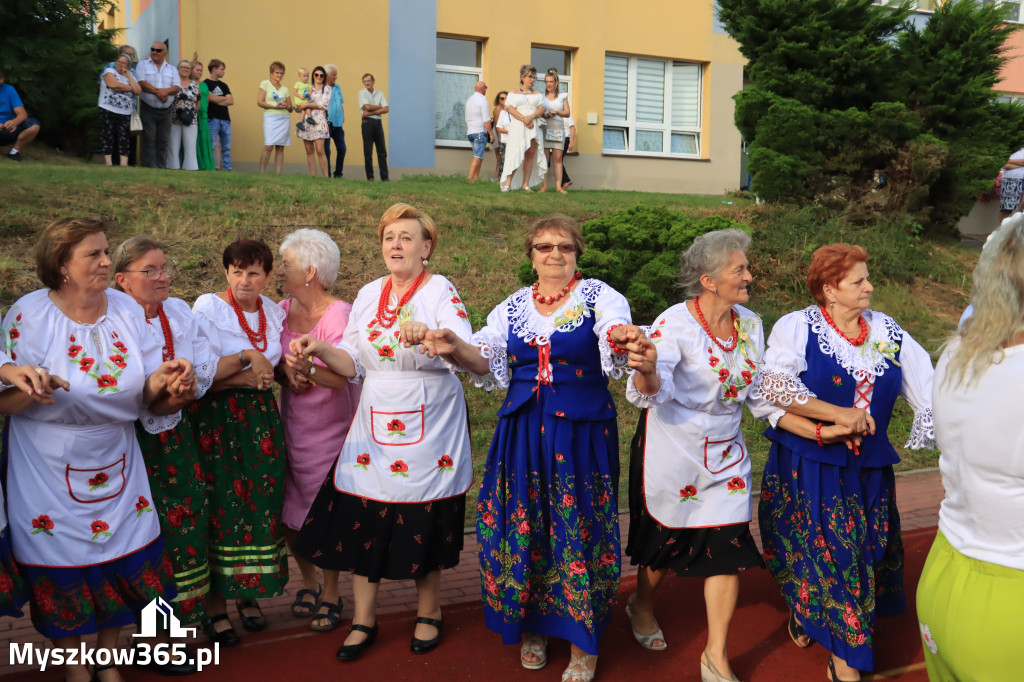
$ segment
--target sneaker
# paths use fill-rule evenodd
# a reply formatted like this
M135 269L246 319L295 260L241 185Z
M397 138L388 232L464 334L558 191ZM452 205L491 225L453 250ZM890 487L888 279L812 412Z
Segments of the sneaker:
M7 156L8 159L18 162L22 162L22 156L18 150L11 149Z

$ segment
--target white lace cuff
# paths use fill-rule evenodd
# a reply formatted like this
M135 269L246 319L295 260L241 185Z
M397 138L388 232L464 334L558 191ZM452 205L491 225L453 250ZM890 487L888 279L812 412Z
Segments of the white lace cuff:
M479 348L483 357L488 359L490 373L485 376L474 376L473 382L475 386L483 388L489 392L498 388L507 389L509 385L508 360L506 347L498 337L486 332L478 332L471 338L471 344Z
M628 359L626 354L614 352L608 340L602 336L599 341L599 346L601 361L602 372L607 376L617 379L621 379L625 373Z
M675 390L671 373L665 373L658 367L657 371L660 385L658 393L652 396L643 393L635 387L636 370L628 370L629 376L626 386L626 396L628 401L635 406L642 409L647 409L655 407L671 399Z
M214 383L214 378L217 370L218 358L213 358L202 363L194 365L194 370L197 381L197 386L196 399L203 397Z
M173 428L181 421L182 413L180 410L170 415L159 416L154 414L145 408L140 416L140 420L146 432L155 435Z
M904 447L915 450L920 449L935 449L935 442L934 427L932 409L928 408L919 412L915 413L911 432L909 438Z
M769 370L762 366L760 371L759 382L751 393L753 397L762 399L770 403L785 406L791 405L794 401L798 404L805 404L809 398L817 396L807 388L799 378L785 372Z

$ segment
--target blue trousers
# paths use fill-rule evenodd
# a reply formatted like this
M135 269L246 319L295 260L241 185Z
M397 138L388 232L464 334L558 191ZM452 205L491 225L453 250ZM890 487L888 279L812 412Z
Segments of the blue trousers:
M215 147L219 139L220 144L222 164L222 169L228 171L232 170L230 149L231 147L231 124L229 120L218 119L210 118L208 122L211 145Z

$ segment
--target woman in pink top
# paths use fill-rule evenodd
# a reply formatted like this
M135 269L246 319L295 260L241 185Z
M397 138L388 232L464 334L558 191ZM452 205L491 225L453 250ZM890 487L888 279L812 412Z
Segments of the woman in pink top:
M279 369L282 386L280 407L288 455L288 468L282 517L288 544L292 546L316 494L331 470L347 434L359 399L359 388L317 361L293 369L282 362ZM352 306L331 296L329 291L337 277L340 261L339 248L328 235L318 230L300 229L287 236L279 249L283 260L277 272L283 292L290 297L279 304L288 313L280 341L285 344L306 334L335 346L340 343ZM292 552L302 574L304 587L297 591L291 612L298 617L312 617L311 628L317 631L330 631L337 627L341 617L342 603L338 593L338 571L324 570L323 588L318 583L314 565Z

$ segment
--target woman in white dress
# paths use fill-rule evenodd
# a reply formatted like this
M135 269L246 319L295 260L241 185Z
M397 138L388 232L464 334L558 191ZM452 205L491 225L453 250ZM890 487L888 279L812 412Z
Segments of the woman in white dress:
M565 118L570 116L570 109L568 101L568 93L559 93L559 77L556 69L549 68L545 77L545 95L542 101L545 120L543 144L545 160L554 168L556 192L563 194L567 193L562 186L563 177L563 147L565 139ZM541 193L547 190L547 172L544 172Z
M110 227L100 220L61 219L46 227L36 247L37 272L45 287L26 295L11 307L3 323L8 355L15 361L46 368L68 377L69 391L53 394L53 405L36 402L24 392L6 391L0 395L0 411L11 413L8 448L9 460L7 484L12 542L19 572L30 588L34 626L59 648L79 648L84 635L98 632L96 680L121 679L108 658L122 626L135 622L137 613L156 597L171 600L175 595L171 565L165 553L144 464L133 426L147 404L155 414L170 414L191 400L195 392L195 376L187 359L161 361L160 346L146 329L142 310L128 295L107 288L111 266L105 233ZM77 682L93 678L84 665L65 666L65 679Z
M543 145L543 117L546 111L542 105L543 94L533 89L537 71L533 65L523 65L520 70L520 87L509 92L506 99L506 109L511 117L502 173L502 192L510 191L513 180L521 181L521 189L531 192L530 187L539 184L547 170L546 157L536 152Z
M287 364L308 374L310 355L349 380L364 379L358 408L336 464L312 504L295 549L323 569L352 571L355 609L351 631L336 655L341 660L354 660L373 642L378 631L375 609L380 580L414 579L418 594L416 626L410 646L412 653L427 653L437 646L441 633L440 570L457 565L463 544L465 496L473 477L466 407L462 386L451 365L403 346L400 340L429 328L448 327L467 340L472 334L466 310L453 284L426 269L439 237L432 218L407 204L395 204L384 213L377 229L389 275L367 284L359 291L339 348L307 335L291 341Z
M750 402L750 386L755 382L764 348L764 335L759 316L745 308L751 277L745 253L751 237L741 230L726 229L699 236L682 256L680 280L694 299L674 305L656 317L646 336L635 326L614 329L611 339L630 351L629 363L635 370L627 384L627 400L643 409L631 447L629 490L631 521L626 552L638 567L637 588L626 606L634 637L643 648L659 652L669 647L654 615L656 589L671 570L681 577L703 577L709 636L700 661L703 682L721 682L735 679L727 654L728 629L737 601L740 571L764 565L748 527L752 516L750 459L740 428L743 404ZM774 410L786 422L802 421L811 432L815 429L808 420ZM823 438L839 437L843 427L831 427L823 432Z

